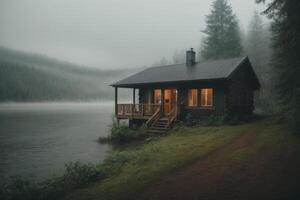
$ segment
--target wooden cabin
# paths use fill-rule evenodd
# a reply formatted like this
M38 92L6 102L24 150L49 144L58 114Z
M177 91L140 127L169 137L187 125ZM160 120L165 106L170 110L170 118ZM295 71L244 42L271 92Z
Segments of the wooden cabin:
M152 67L119 81L111 85L115 88L115 115L118 120L123 119L129 119L130 125L145 123L151 132L161 132L168 129L177 119L185 119L188 114L191 119L199 119L211 116L232 116L239 115L237 116L251 115L254 109L254 91L260 89L260 84L248 58L249 57L242 57L211 61L200 63L195 62L195 53L192 49L187 52L186 59L186 63L180 64L156 67ZM120 104L118 101L118 88L133 88L133 99L132 104ZM138 99L136 99L136 92L138 92Z

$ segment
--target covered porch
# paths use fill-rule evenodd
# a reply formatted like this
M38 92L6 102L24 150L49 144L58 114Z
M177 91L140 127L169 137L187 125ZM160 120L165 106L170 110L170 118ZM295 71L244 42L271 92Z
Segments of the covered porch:
M115 115L117 119L135 119L148 120L155 116L155 115L159 115L159 117L167 117L172 114L177 116L178 107L177 102L178 95L177 94L177 89L171 88L173 89L158 89L146 90L139 88L132 88L132 103L119 103L118 93L119 89L118 87L115 87ZM138 101L136 94L138 90Z

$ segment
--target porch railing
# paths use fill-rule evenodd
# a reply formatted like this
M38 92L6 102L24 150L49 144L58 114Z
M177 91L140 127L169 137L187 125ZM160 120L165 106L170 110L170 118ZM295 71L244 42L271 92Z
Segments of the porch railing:
M161 107L159 106L153 115L147 120L146 124L147 128L149 128L158 121L161 116Z
M117 107L117 113L118 117L129 117L127 118L139 117L143 118L144 117L149 117L153 116L160 106L160 104L118 104Z
M172 122L176 121L178 114L178 107L176 106L170 111L172 112L169 112L166 116L168 120L168 125L169 127L174 123Z

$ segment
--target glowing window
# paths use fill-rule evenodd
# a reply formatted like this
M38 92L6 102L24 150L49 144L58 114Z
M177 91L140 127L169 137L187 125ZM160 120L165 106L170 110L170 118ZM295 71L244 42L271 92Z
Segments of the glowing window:
M160 89L156 89L154 92L154 103L157 104L161 104L161 90Z
M198 104L198 90L196 89L190 89L188 92L188 106L197 106Z
M201 89L201 106L213 106L213 89L211 88L204 88L206 89Z

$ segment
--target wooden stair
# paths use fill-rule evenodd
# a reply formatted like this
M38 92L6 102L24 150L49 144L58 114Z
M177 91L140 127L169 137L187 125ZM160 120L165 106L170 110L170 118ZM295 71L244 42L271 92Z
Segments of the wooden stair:
M147 131L147 133L156 134L163 134L167 132L169 129L170 131L170 127L169 123L168 118L161 118L157 120Z
M170 130L173 124L176 120L177 116L177 107L176 107L169 113L166 116L162 117L161 112L161 107L159 107L155 113L152 116L146 123L147 128L148 126L147 133L154 134L163 134Z

